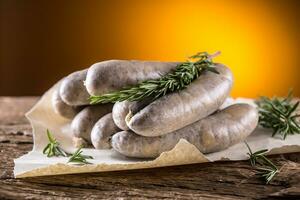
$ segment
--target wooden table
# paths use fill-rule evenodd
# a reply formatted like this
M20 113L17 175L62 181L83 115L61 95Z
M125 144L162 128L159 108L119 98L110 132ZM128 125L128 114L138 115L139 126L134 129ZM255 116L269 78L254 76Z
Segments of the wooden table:
M271 156L271 160L281 167L280 173L276 177L269 185L266 185L257 177L247 161L233 162L221 162L151 169L126 171L83 174L28 178L24 179L13 179L13 159L18 157L31 150L33 144L30 126L24 115L38 99L37 97L0 97L0 199L22 199L26 198L33 199L68 199L72 198L77 199L113 199L117 198L142 199L147 198L164 199L172 199L176 198L189 199L283 199L291 198L294 199L300 198L300 153Z

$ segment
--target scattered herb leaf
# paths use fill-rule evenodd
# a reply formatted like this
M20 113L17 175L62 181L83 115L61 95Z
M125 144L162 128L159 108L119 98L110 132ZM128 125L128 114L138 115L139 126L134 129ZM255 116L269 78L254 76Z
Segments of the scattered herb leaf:
M245 143L249 151L247 154L248 154L251 166L256 168L255 169L258 171L257 175L260 175L265 181L267 185L274 177L279 171L276 165L269 160L265 155L267 153L268 149L265 149L257 151L253 153L249 145L248 145L246 141Z
M299 105L299 101L295 103L292 103L292 92L290 92L286 98L281 98L273 97L275 98L262 97L255 103L258 105L259 113L259 123L262 127L267 128L271 128L273 131L272 137L276 135L277 133L282 135L284 140L288 135L292 135L296 133L299 134L300 132L300 127L299 123L297 119L300 115L296 113L296 109L297 109Z
M265 168L259 167L256 169L260 172L256 173L261 176L266 182L266 184L270 184L269 183L279 171L278 171L277 167L276 169L274 168Z
M93 159L93 157L92 156L84 155L82 154L82 150L81 150L82 148L81 147L77 149L74 154L72 154L68 161L68 163L84 164L93 164L89 162L85 159Z
M43 154L47 154L47 157L60 156L62 156L67 157L68 155L68 153L67 153L60 147L58 142L57 141L53 136L49 130L47 128L47 135L49 142L47 145L43 150Z
M67 153L60 147L58 142L57 141L53 136L47 128L47 135L49 142L43 151L43 154L47 154L47 157L58 156L70 157L68 161L68 163L71 162L79 164L92 164L85 159L93 159L93 157L92 156L84 155L82 153L81 147L76 150L74 154Z

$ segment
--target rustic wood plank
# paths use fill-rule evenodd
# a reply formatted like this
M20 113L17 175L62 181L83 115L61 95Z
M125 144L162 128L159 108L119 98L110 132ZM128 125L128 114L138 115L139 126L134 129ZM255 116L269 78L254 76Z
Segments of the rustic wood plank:
M28 122L24 116L25 113L30 110L31 107L38 101L39 97L24 97L20 98L14 97L0 97L0 111L1 109L0 118L0 124L3 125L25 124L28 124Z
M108 199L122 198L137 199L151 198L158 199L172 199L176 198L187 199L283 199L289 198L294 199L300 196L300 153L271 156L271 160L281 167L281 171L269 185L265 185L262 181L258 179L247 161L233 162L221 162L180 166L152 169L148 169L114 172L110 172L70 175L28 178L24 179L14 179L12 174L13 166L13 159L22 155L32 149L32 137L30 133L30 127L23 114L37 101L37 97L14 98L10 97L0 98L0 157L2 162L0 162L0 199L22 199L26 198L33 199L97 199L101 198Z

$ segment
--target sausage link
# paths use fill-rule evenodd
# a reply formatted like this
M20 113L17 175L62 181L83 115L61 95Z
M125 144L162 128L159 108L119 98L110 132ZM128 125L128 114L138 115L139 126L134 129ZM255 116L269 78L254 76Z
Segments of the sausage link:
M74 137L77 137L82 138L89 142L91 142L91 132L94 125L99 119L108 113L110 113L112 108L112 104L101 104L103 105L89 106L85 108L76 115L71 124L71 126L72 132Z
M123 131L115 134L112 138L112 147L120 153L129 157L148 158L154 158L159 156L163 152L168 151L175 147L181 138L186 140L197 147L199 151L206 154L207 153L217 152L225 149L237 143L242 141L254 131L258 123L258 113L256 109L248 104L234 104L219 112L176 131L161 136L153 137L146 137L138 135L130 131Z
M152 79L157 79L164 75L177 66L178 62L170 62L138 61L116 60L110 60L97 63L91 66L88 71L85 83L88 91L91 95L101 95L109 92L116 91L128 86L135 85L140 82L145 80Z
M76 115L82 108L81 107L71 106L65 103L60 96L59 91L57 88L53 93L52 96L52 100L51 98L53 108L54 108L55 113L56 113L64 117L69 119L73 119Z
M107 114L98 120L94 126L91 133L91 139L93 146L97 149L110 149L111 147L110 140L113 134L114 134L120 131L120 130L115 124L112 118L112 114L110 113L108 114Z
M205 72L197 79L192 82L186 89L176 92L168 94L156 100L145 107L135 114L130 112L126 118L127 126L136 133L140 135L152 137L166 134L184 127L209 115L216 111L223 103L230 93L233 81L231 71L225 66L220 64L216 64L215 69L220 73L218 74L209 71Z
M65 78L62 82L60 88L60 95L64 102L66 102L68 105L77 106L85 105L89 105L89 94L86 89L84 85L84 81L86 77L87 73L87 69L83 70L72 73Z

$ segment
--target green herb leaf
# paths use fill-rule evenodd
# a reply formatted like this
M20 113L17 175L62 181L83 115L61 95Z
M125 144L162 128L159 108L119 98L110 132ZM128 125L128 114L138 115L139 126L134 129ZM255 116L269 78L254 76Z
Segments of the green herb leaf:
M249 151L249 153L248 153L251 166L256 167L254 168L258 171L257 175L260 175L265 181L267 185L274 177L279 171L276 165L269 160L265 155L268 151L268 149L265 149L257 151L253 153L249 145L248 145L246 141L245 143ZM257 166L258 164L258 168Z
M158 79L154 80L147 80L140 83L134 86L130 87L123 88L122 90L98 96L90 96L89 100L91 104L113 103L126 100L131 101L139 101L148 98L156 99L169 93L181 90L187 87L190 83L196 79L205 71L210 71L214 73L218 73L214 67L214 63L211 61L212 57L216 56L221 53L219 52L213 55L209 55L208 53L204 52L200 52L195 55L190 57L190 59L196 59L196 62L188 61L184 62L178 65L173 71Z
M61 149L58 142L57 141L52 135L48 129L47 130L47 135L49 142L45 148L43 150L43 154L47 154L47 157L58 156L62 156L66 157L68 156L68 152L67 154L62 148Z
M258 167L257 170L260 171L256 174L259 175L266 181L266 184L270 184L269 183L274 177L278 172L278 169L270 168L264 168Z
M293 104L291 101L293 97L290 91L286 98L281 98L273 97L275 98L262 97L255 103L258 105L259 113L259 124L265 128L269 128L273 130L272 136L275 136L277 134L281 134L284 140L288 135L296 134L300 134L300 126L298 121L297 123L297 119L300 115L296 113L296 109L297 109L299 105L299 101Z
M68 163L84 164L93 164L89 162L85 159L93 159L93 157L92 156L84 155L82 154L82 150L81 150L82 148L81 147L77 149L74 154L72 154L68 161Z

